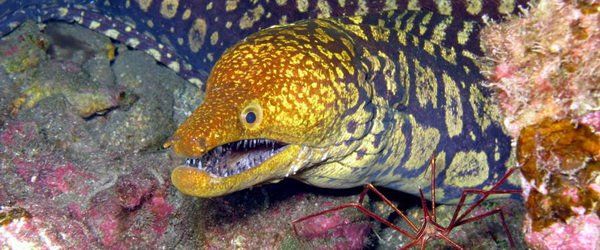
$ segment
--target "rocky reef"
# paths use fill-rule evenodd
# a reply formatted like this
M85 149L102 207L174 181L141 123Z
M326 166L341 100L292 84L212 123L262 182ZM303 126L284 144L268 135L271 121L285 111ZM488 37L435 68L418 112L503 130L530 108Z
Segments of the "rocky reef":
M352 209L313 218L297 236L289 223L295 219L357 199L361 189L339 190L322 190L289 180L262 186L214 199L200 199L179 194L170 184L169 171L182 161L160 146L203 99L200 90L142 52L130 50L103 36L77 26L61 23L38 24L27 23L0 41L0 248L169 248L248 249L259 248L284 249L305 248L328 249L389 249L404 245L408 240L390 228L374 222ZM600 126L598 75L598 3L594 1L567 2L556 0L542 0L521 17L515 17L503 23L490 25L483 32L488 54L485 66L505 115L507 128L518 142L519 160L526 188L526 207L521 201L492 200L476 210L475 215L501 206L507 216L509 228L519 248L554 248L563 240L573 247L598 245L598 133ZM466 248L508 248L503 228L496 216L457 228L450 236ZM422 216L419 198L383 190L417 224ZM366 207L393 222L403 224L381 200L370 196L365 202ZM454 211L454 205L439 205L437 215L441 225L448 223ZM430 247L441 248L445 244L437 239Z
M597 204L600 196L600 109L600 11L600 2L592 0L578 1L541 0L520 17L498 24L488 26L481 34L490 60L486 71L490 77L491 85L498 91L498 102L505 116L505 125L513 136L517 138L518 164L521 168L527 212L524 228L526 241L529 247L536 249L597 249L600 245L600 223Z
M177 164L160 146L187 114L200 101L198 88L182 80L169 70L157 64L143 53L115 47L109 39L86 29L62 23L51 23L46 26L32 23L27 23L0 41L0 124L0 168L2 172L0 179L0 248L7 249L39 248L43 249L66 248L111 248L115 249L172 246L195 246L194 221L177 216L196 204L183 202L184 198L171 187L169 180L170 167Z

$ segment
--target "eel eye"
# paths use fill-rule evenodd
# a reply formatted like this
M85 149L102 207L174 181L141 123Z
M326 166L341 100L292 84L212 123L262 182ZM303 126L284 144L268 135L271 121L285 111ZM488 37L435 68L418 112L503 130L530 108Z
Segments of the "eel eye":
M262 109L258 103L254 102L248 104L243 110L240 116L240 119L243 125L247 128L251 129L255 128L259 125L262 120Z
M255 122L256 120L256 114L253 112L251 111L246 114L246 122L249 124L251 124Z

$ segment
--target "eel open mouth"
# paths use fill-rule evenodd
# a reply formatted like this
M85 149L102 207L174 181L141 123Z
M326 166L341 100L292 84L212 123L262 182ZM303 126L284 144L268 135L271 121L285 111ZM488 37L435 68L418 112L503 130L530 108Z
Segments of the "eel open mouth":
M249 139L228 143L217 147L206 153L199 158L190 158L186 159L185 165L195 167L212 175L218 177L227 177L238 174L258 166L273 156L284 150L288 144L266 139Z

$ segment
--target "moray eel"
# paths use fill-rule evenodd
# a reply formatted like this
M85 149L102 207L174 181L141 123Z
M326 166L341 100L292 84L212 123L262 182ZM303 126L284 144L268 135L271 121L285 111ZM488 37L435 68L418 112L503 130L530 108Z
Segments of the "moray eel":
M276 182L288 176L320 187L337 188L352 187L370 183L416 195L420 186L426 190L430 183L427 177L428 161L433 155L437 158L438 202L454 202L464 188L485 188L495 183L505 171L511 157L510 139L501 128L497 111L490 98L491 92L483 86L477 58L481 55L477 32L483 16L495 19L514 12L527 1L515 0L489 1L459 1L271 0L186 1L182 0L152 0L102 1L88 0L0 1L0 36L5 35L27 19L42 21L57 20L74 22L102 33L135 49L143 50L163 64L206 91L206 99L165 145L188 160L172 172L172 182L183 193L203 197L219 196L266 182Z
M511 153L511 141L500 124L498 111L490 99L490 91L483 86L475 52L468 50L476 40L473 22L454 22L453 18L434 14L430 12L394 11L375 15L308 20L265 29L248 37L225 52L214 67L208 79L205 102L182 124L168 144L177 153L190 159L172 172L172 182L182 193L202 197L219 196L266 182L276 182L288 176L319 187L334 188L356 187L368 183L418 195L419 188L430 186L427 171L432 155L437 159L437 193L440 202L455 202L464 188L488 188L504 175ZM448 30L459 30L451 35Z

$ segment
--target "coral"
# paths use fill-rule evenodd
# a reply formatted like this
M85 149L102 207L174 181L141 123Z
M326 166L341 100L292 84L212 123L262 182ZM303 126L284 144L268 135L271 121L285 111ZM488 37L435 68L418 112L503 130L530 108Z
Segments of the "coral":
M333 216L322 217L319 221L310 225L308 231L304 231L310 238L298 238L294 233L290 224L295 219L320 210L324 207L334 207L355 199L359 189L345 190L322 190L289 180L285 180L275 185L268 185L249 190L238 192L228 196L207 200L199 204L203 208L188 215L194 218L198 218L197 225L201 225L200 238L203 246L208 249L238 248L299 249L362 249L369 241L372 231L369 223L357 211L347 210Z
M25 246L36 248L53 247L80 248L86 246L99 246L121 248L129 248L135 246L150 246L159 244L168 230L175 208L166 191L170 184L164 181L167 172L153 172L143 168L133 168L130 174L125 174L120 178L114 176L107 179L97 172L91 171L83 165L65 159L60 151L47 149L40 153L38 148L41 138L39 128L35 123L10 121L0 133L0 157L11 159L1 161L3 170L2 185L7 186L5 198L0 201L4 206L0 212L0 247L20 248ZM13 203L14 207L5 205Z
M589 113L583 116L579 117L578 121L579 123L590 127L594 132L599 133L600 131L600 111L596 111L598 112Z
M518 142L518 161L522 168L524 180L524 192L527 200L526 205L528 212L526 227L526 239L531 246L552 249L561 245L555 243L563 240L579 247L597 244L600 240L600 224L597 216L600 193L598 189L598 181L600 170L600 135L593 133L588 126L581 124L577 125L568 120L553 121L547 118L538 124L529 126L522 130ZM560 234L548 234L557 231L564 232ZM593 227L596 230L586 230Z
M505 116L505 126L514 137L518 136L517 153L518 162L522 166L524 193L526 197L527 216L524 224L526 241L530 247L542 249L569 249L597 246L600 241L600 224L597 217L599 194L598 173L600 169L600 142L598 133L600 129L600 76L598 72L600 65L600 2L593 0L574 1L552 0L540 0L521 18L514 18L508 22L488 26L482 32L482 39L489 61L485 66L485 70L498 94L499 104Z
M151 191L156 188L156 182L145 178L141 179L137 176L130 175L128 176L120 177L116 185L117 196L118 196L120 206L129 209L133 209L137 207L146 199L151 195Z
M569 219L564 223L556 223L546 228L544 228L538 232L536 231L529 232L526 237L526 240L531 247L535 249L582 249L585 247L595 248L593 246L599 246L600 224L600 220L597 214L584 214L586 215L576 216ZM530 228L531 219L526 221L526 226Z
M163 234L167 229L169 223L169 219L172 214L174 210L173 206L167 201L165 195L160 191L156 191L153 195L148 206L150 211L154 214L154 220L152 226L153 230L159 235Z
M482 32L482 39L489 62L483 69L491 80L490 84L498 90L498 100L505 117L505 124L511 134L516 137L524 126L538 123L546 117L557 119L568 117L579 117L598 110L600 103L600 75L598 71L600 65L600 16L597 9L600 4L594 0L574 1L552 0L541 0L521 18L514 18L510 21L488 26Z
M29 182L36 192L49 198L71 192L75 192L79 195L86 195L89 187L79 181L93 179L92 175L83 171L72 163L69 162L65 163L57 162L51 157L42 156L33 162L23 161L19 159L15 159L13 162L17 173L25 182Z
M10 122L5 125L5 129L0 132L0 144L4 147L21 147L25 146L30 142L36 138L37 128L36 124L32 122Z
M296 235L310 241L315 241L315 239L329 239L335 243L331 248L340 249L361 249L364 247L371 229L370 225L367 223L357 223L350 220L348 216L343 215L340 211L331 212L331 215L322 214L311 218L304 223L299 227L294 227ZM295 225L297 223L291 222Z
M47 55L45 53L49 46L47 37L42 35L38 30L33 22L26 22L23 26L23 28L17 31L14 35L17 39L5 39L0 42L0 65L9 73L16 73L23 72L36 67L42 61L46 59Z
M14 221L23 218L29 218L32 216L24 209L19 207L13 208L5 208L3 207L0 211L0 226L4 226L9 224Z
M152 176L144 174L135 174L122 179L118 180L116 184L117 193L111 188L101 192L92 200L92 204L87 211L83 211L84 219L94 230L92 230L103 246L107 246L121 248L129 248L134 246L130 239L141 239L136 244L150 246L157 244L161 237L156 237L164 234L168 228L170 217L173 213L174 209L163 192L166 186L159 185L155 179L148 179ZM145 183L140 186L136 186L125 192L122 187L127 186L130 181Z
M178 164L180 159L174 159L164 150L156 150L166 135L174 132L173 114L189 111L174 104L173 95L178 92L178 98L191 99L197 90L165 68L158 65L144 53L118 53L115 64L110 63L112 48L107 48L108 38L73 25L50 23L42 35L36 25L26 25L11 33L0 41L0 53L9 53L0 59L0 103L8 105L0 105L0 220L0 249L98 249L165 248L175 246L186 248L198 248L197 242L193 241L193 219L180 215L191 201L182 199L171 186L168 176L169 168ZM39 58L36 64L21 64L20 53ZM39 46L29 43L42 39L47 42ZM179 102L192 103L190 99Z
M62 246L68 248L72 248L78 246L85 246L94 240L86 231L85 227L82 223L69 219L68 215L60 212L48 210L40 214L39 207L30 207L27 211L27 216L16 218L6 225L0 226L0 244L3 248L7 247L10 249L54 249Z

